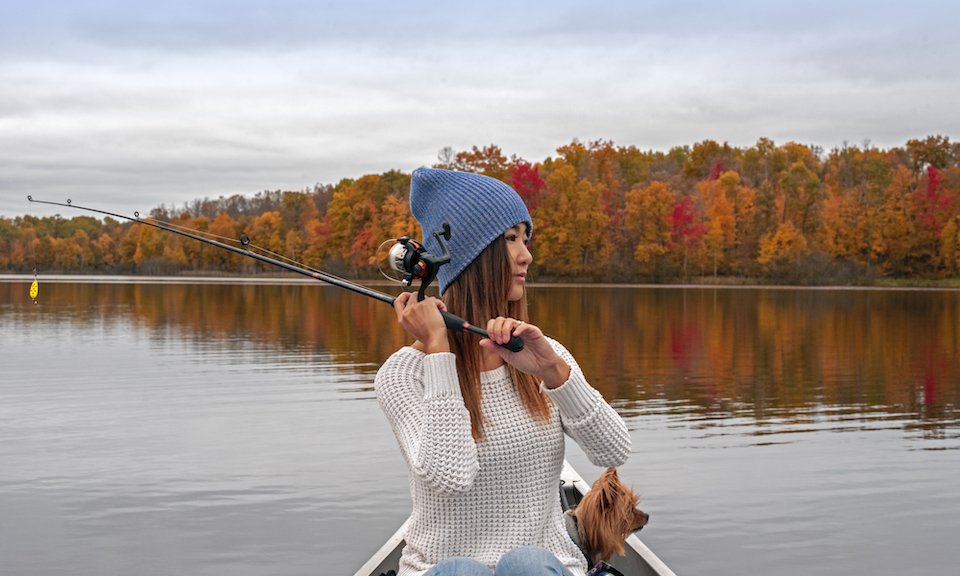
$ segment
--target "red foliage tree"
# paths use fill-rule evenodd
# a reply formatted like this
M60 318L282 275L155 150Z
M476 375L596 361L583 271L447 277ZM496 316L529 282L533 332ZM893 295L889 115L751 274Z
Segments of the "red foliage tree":
M711 169L708 179L711 181L718 180L725 171L721 159L717 159Z
M955 199L954 195L945 193L941 185L943 177L941 172L932 165L927 165L927 185L925 190L919 189L913 193L916 223L934 237L939 238L945 223L953 214L952 206Z
M699 223L699 215L691 196L686 196L674 205L672 213L668 216L668 220L672 226L672 242L674 246L679 245L693 247L701 239L707 228L705 225Z
M529 210L533 210L541 202L541 193L546 186L546 182L539 175L538 167L525 162L519 162L513 171L511 185L521 197Z
M671 240L671 247L677 249L683 256L683 262L684 276L687 271L687 264L690 252L695 248L708 228L700 222L700 216L691 196L686 196L675 204L672 212L667 218L672 227Z

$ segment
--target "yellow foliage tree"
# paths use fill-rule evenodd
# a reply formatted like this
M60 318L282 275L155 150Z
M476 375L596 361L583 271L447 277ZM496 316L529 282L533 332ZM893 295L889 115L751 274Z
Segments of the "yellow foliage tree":
M291 229L287 232L285 244L286 246L286 256L296 261L301 260L306 246L306 242L298 230Z
M262 214L252 220L246 232L251 240L251 243L276 253L283 254L285 246L285 242L282 236L283 223L283 219L278 211L270 211Z
M817 175L801 160L798 160L791 165L789 170L781 175L780 184L784 194L784 203L781 223L786 222L789 211L795 213L800 222L800 231L805 234L808 226L814 224L818 214L818 204L824 197L824 190Z
M324 243L323 226L322 222L317 218L307 222L305 226L305 232L304 263L313 267L321 267L325 251Z
M188 261L196 264L206 264L206 254L211 251L220 249L208 246L201 242L184 239L184 241L180 244ZM202 216L195 218L190 218L188 215L177 224L183 227L204 232L209 230L210 226L210 222L208 218Z
M163 257L168 261L180 266L186 266L190 263L184 250L182 242L169 242L164 245Z
M89 236L82 230L78 229L74 231L72 240L73 244L77 247L79 259L79 268L82 270L94 262L94 253Z
M944 270L947 274L952 275L960 274L960 215L948 221L944 226L940 239L940 253Z
M672 225L668 218L676 201L676 194L669 184L657 181L646 187L636 187L626 193L626 227L633 232L635 244L634 257L643 274L652 274L662 269L664 256L668 253L671 240Z
M138 242L143 225L139 224L133 224L121 237L119 245L119 255L121 264L135 264L135 256L138 250Z
M62 270L70 270L76 267L79 262L79 249L69 238L50 238L53 260L53 264L54 268Z
M759 254L757 259L758 263L768 270L772 270L778 266L798 263L801 257L809 253L809 249L806 238L797 230L791 222L787 222L778 226L775 233L764 236L761 240Z
M897 170L892 174L892 178L880 200L881 204L877 216L877 225L874 229L874 254L878 257L881 270L894 270L898 272L910 274L918 272L917 265L927 264L919 259L921 251L917 250L918 236L910 218L913 201L910 193L915 184L915 177L905 166L899 166Z
M713 266L714 275L727 264L726 254L732 251L736 244L736 223L733 206L724 195L716 195L712 205L708 207L706 214L707 229L703 245L705 261Z
M843 259L854 259L861 263L865 262L864 249L869 228L869 222L868 213L857 202L856 198L850 195L830 195L824 203L824 227L820 237L820 244L825 251L835 257Z
M417 239L422 238L422 233L419 224L412 214L409 208L409 200L398 193L394 193L387 196L383 204L382 213L387 231L390 238L399 238L405 236Z
M551 191L535 210L534 221L543 223L541 232L540 224L535 230L534 252L536 260L542 269L563 275L596 273L603 264L600 254L604 246L605 225L608 220L601 203L600 188L586 180L578 180L576 169L568 163L558 159L555 170L547 177L547 185Z
M167 234L162 232L151 226L141 226L133 259L134 262L139 265L145 260L149 260L158 258L163 255L164 249L164 244Z

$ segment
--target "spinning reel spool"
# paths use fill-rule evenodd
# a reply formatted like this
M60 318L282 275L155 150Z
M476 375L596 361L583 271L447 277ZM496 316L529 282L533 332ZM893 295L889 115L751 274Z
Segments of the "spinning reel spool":
M441 229L432 234L436 238L442 252L441 256L435 256L426 251L422 243L408 237L393 239L396 243L387 251L386 261L389 268L402 274L402 278L398 280L405 286L411 286L414 280L420 280L421 284L418 293L418 301L422 301L425 297L425 290L436 277L440 267L450 261L451 257L445 242L450 240L451 232L449 224L444 222ZM381 267L380 272L389 279L397 281L396 279L386 274ZM381 244L381 249L390 240ZM378 249L378 263L380 260L379 255L380 249Z

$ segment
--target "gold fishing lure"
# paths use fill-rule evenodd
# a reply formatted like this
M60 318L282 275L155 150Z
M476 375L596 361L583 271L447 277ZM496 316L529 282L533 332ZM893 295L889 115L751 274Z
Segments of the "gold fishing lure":
M38 282L36 274L36 270L34 270L35 278L30 288L30 296L32 299L34 304L38 304L37 298L38 294L39 288Z

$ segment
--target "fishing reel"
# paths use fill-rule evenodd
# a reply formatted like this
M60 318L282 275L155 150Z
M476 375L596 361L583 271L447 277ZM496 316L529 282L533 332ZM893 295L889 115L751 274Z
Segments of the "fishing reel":
M441 229L432 234L436 238L442 252L441 256L436 256L429 253L422 243L408 237L393 239L396 243L387 251L386 262L390 269L399 272L402 276L399 281L406 286L411 286L414 280L420 280L421 284L418 293L418 301L423 301L426 289L436 277L440 267L450 261L451 257L445 242L450 240L451 232L448 222L444 222ZM385 273L381 266L381 273L389 279L396 280ZM381 244L381 248L390 240ZM380 251L378 247L378 257Z

